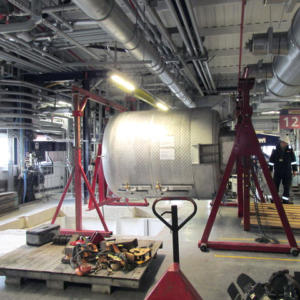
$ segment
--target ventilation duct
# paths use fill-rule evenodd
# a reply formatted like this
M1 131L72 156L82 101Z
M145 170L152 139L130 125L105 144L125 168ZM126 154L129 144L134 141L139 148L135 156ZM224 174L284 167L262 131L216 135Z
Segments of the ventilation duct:
M158 76L169 88L184 104L190 108L192 108L196 106L182 86L178 82L170 71L166 67L155 47L146 40L142 32L130 20L127 16L116 3L116 1L110 0L104 0L100 1L96 0L88 0L84 1L76 0L72 0L76 5L93 20L114 39L118 42L122 44L125 49L136 59L140 61L143 60L150 60L153 62L145 65L150 71L152 73Z
M271 79L267 79L270 76L266 76L266 81L265 82L267 95L272 94L276 96L281 98L294 96L300 92L300 9L298 9L294 17L290 28L287 35L287 55L280 55L276 56L272 64L272 68L273 76ZM261 51L267 43L274 45L267 41L271 39L268 33L265 37L265 41L264 42L261 36L258 43L262 46L255 46L255 38L249 43L252 44L252 50L255 49L260 53L262 53ZM262 72L268 74L269 74L268 69ZM283 52L284 46L279 52ZM268 54L271 50L266 50ZM285 39L281 37L281 41Z

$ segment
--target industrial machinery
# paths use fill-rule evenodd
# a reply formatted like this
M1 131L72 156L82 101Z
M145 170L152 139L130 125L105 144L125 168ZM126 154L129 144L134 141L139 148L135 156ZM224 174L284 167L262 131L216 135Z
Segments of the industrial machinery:
M103 141L102 159L105 177L109 187L114 194L131 198L160 197L191 197L201 199L209 199L217 189L220 181L220 165L226 163L226 158L230 155L225 151L229 149L228 142L232 146L232 135L226 140L221 143L219 138L220 132L220 118L218 112L206 107L186 110L173 110L169 112L158 111L126 112L114 116L109 122L106 128Z

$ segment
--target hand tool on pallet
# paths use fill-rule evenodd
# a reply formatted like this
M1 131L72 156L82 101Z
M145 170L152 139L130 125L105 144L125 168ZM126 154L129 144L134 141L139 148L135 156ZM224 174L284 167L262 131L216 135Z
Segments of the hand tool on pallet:
M178 233L181 228L196 214L197 210L197 206L193 199L189 198L180 199L168 198L162 198L154 201L152 208L154 215L163 222L166 226L170 228L172 232L173 248L173 262L166 272L145 300L190 300L202 300L201 296L198 293L180 269L179 260L179 244ZM171 206L171 212L165 212L161 215L157 214L156 207L157 203L166 200L183 200L191 202L193 206L193 211L191 215L187 218L178 226L178 213L176 204ZM166 213L171 213L172 217L172 226L161 216Z

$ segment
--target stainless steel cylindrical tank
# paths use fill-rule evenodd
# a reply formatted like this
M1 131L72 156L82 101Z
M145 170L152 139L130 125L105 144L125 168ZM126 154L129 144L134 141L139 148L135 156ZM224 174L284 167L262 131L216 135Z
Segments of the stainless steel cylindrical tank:
M166 112L153 110L137 112L124 112L111 118L106 128L103 139L102 158L104 173L108 186L114 194L134 198L165 197L191 197L201 199L210 199L212 195L218 188L220 180L219 137L220 118L217 112L208 108L196 108L183 110L173 110Z

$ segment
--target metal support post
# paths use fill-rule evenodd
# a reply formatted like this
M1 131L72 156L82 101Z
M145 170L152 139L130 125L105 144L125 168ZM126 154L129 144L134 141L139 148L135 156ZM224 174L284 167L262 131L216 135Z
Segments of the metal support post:
M237 156L236 160L237 176L237 186L238 204L238 217L241 218L243 217L243 209L244 203L243 183L243 168L241 158L240 156Z
M81 188L81 174L80 170L81 162L81 147L80 140L81 140L80 136L81 128L80 115L83 115L80 111L79 93L75 93L73 98L74 104L74 111L73 116L74 114L75 145L75 160L74 158L75 166L75 203L76 225L76 230L78 231L82 230L82 209Z
M248 157L244 157L244 204L243 208L244 226L244 231L250 231L250 157L246 156Z
M87 98L86 98L84 106L85 106L84 110L83 121L83 163L85 175L88 174L90 161L90 145L91 141L90 134L90 121L91 117L90 108L90 103ZM87 72L85 72L85 78L83 81L83 89L89 91L90 87L90 83ZM88 188L86 184L84 184L84 203L86 204L88 203L89 195ZM87 175L88 180L89 182L89 176Z

